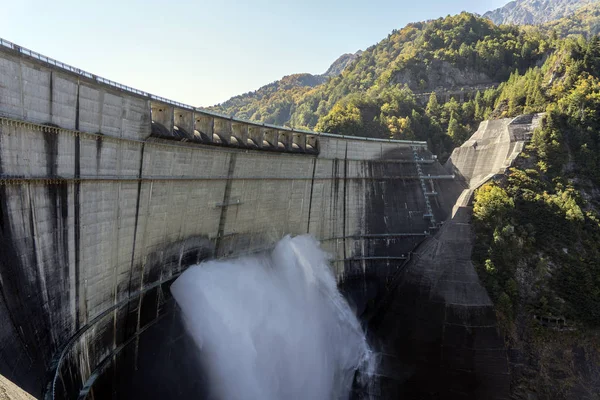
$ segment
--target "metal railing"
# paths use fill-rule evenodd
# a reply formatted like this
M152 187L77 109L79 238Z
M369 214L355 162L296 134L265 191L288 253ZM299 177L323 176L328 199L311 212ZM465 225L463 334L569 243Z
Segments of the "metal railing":
M0 46L9 49L47 64L95 81L99 83L147 98L153 100L168 104L183 109L213 117L231 120L233 122L241 123L260 127L310 135L365 141L405 144L421 146L427 146L427 143L422 141L408 141L388 139L382 139L334 134L297 129L292 128L245 120L196 107L159 96L104 78L64 63L36 52L20 46L4 39L0 38Z

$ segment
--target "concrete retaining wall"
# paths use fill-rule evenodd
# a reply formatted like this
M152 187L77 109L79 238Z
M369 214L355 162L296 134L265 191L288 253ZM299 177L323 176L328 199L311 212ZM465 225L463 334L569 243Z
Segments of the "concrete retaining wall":
M57 390L57 398L70 397L86 384L98 366L162 314L170 280L192 264L208 257L228 257L267 249L285 235L312 233L334 257L334 267L340 280L357 273L364 274L375 258L388 256L392 250L404 255L428 233L427 210L412 149L416 148L431 175L440 171L422 142L371 141L251 124L216 116L101 83L101 79L49 65L14 49L0 49L0 168L0 344L0 373L35 396L48 388ZM56 386L47 386L49 373L59 364ZM238 143L232 147L215 146L215 131L220 145ZM269 148L264 137L277 144ZM252 147L243 142L253 136Z
M495 311L486 289L481 283L471 259L475 239L470 225L472 212L470 205L474 191L496 175L504 174L513 163L534 129L539 125L541 115L531 115L512 119L485 121L468 141L454 150L445 167L457 176L457 180L440 184L440 206L447 210L447 218L439 231L419 247L401 272L369 324L369 330L379 343L382 354L382 369L379 379L380 396L384 398L410 398L451 397L469 399L510 399L511 378L504 339L497 325Z

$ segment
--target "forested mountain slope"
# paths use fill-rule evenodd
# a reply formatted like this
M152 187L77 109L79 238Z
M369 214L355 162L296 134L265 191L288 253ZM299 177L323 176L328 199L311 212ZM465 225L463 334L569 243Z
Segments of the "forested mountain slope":
M510 2L504 6L495 10L485 13L484 17L488 18L496 24L522 24L536 25L559 19L572 14L581 7L598 0L517 0Z
M291 113L295 104L309 89L326 82L328 78L340 75L346 67L361 55L363 51L359 51L353 54L344 54L334 61L325 73L321 75L315 75L304 73L286 76L279 80L266 85L255 91L236 96L220 104L209 108L214 111L239 118L274 124L282 125L291 118Z
M263 122L272 124L283 125L282 121L288 121L295 106L295 102L300 100L310 89L321 84L326 81L326 77L307 74L295 74L284 77L280 80L271 83L262 87L256 91L236 96L221 104L210 108L213 111L243 119Z
M441 87L458 89L480 84L492 84L506 80L514 71L522 71L541 62L550 49L551 42L547 35L537 28L524 28L513 26L496 26L489 20L467 13L426 22L409 24L404 28L393 32L385 39L365 51L339 75L314 88L294 87L277 91L276 95L264 97L252 105L253 115L244 108L215 106L214 110L263 122L348 134L387 138L428 140L435 151L442 156L447 155L452 147L472 131L490 108L482 94L475 105L475 100L461 105L454 101L444 105L436 104L426 107L417 104L414 92L429 92Z
M591 37L600 31L600 2L588 0L525 0L510 3L502 9L486 14L489 19L494 15L505 15L511 19L522 10L540 16L529 21L537 23L552 20L538 27L518 26L496 26L488 20L466 13L433 21L410 24L400 30L395 30L385 39L363 52L340 57L324 75L314 76L307 74L292 75L253 92L238 96L210 109L241 118L281 125L335 132L347 125L331 122L340 121L339 114L343 111L357 123L350 134L379 137L412 138L429 139L441 146L439 132L434 132L428 137L403 129L394 119L391 124L378 95L387 90L402 89L405 85L413 92L418 93L494 84L504 81L515 70L522 71L541 61L557 38L580 34ZM477 121L467 116L461 123L462 127L472 132ZM449 118L439 125L442 131L447 131ZM337 115L327 116L337 104ZM396 114L392 117L405 119L412 116ZM423 115L423 110L416 107L417 114ZM511 22L499 17L495 21ZM569 15L559 20L554 20L562 15Z
M542 26L551 34L553 30L558 37L566 37L572 35L581 35L588 37L597 36L600 32L600 2L595 2L577 10L574 14L559 20L548 22Z
M477 243L473 255L479 274L496 306L497 314L513 357L511 369L514 398L564 399L596 399L600 394L600 206L600 42L597 36L589 40L571 38L561 41L557 49L541 67L532 68L524 74L515 74L495 92L495 115L512 116L530 112L547 112L542 127L534 132L532 141L506 178L484 186L475 194L474 223Z

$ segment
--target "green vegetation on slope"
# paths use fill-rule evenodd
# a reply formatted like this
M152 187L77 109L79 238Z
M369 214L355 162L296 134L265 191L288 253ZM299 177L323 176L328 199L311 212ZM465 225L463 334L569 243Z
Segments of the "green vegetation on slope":
M473 131L478 121L485 116L483 112L475 113L475 98L467 105L452 104L442 110L450 109L449 115L427 112L426 107L418 105L412 92L430 92L440 87L458 88L504 81L515 71L524 71L540 62L551 46L551 41L538 29L509 26L498 27L488 20L466 13L457 15L426 22L410 24L401 30L392 32L388 37L365 51L339 75L316 87L298 86L285 87L249 102L245 99L240 105L235 101L215 108L216 111L270 123L335 132L345 129L345 134L385 138L414 138L430 141L441 155L449 152L458 139ZM480 96L479 105L484 105L484 96ZM452 138L446 137L450 128Z
M435 93L431 94L427 106L422 106L417 103L414 93L406 87L391 87L378 92L373 91L366 94L353 94L345 97L337 103L329 113L320 120L316 127L317 130L341 134L361 136L367 131L371 137L427 141L431 150L445 160L455 146L464 142L476 128L477 124L485 118L486 114L491 114L494 90L489 91L487 95L478 94L476 98L462 104L453 99L443 104L439 103Z
M544 28L550 31L555 31L559 37L566 37L570 35L582 35L588 38L598 35L600 32L600 3L596 2L579 9L572 15L555 21L550 22L544 25Z
M214 111L244 119L280 125L284 125L290 118L296 103L312 88L321 84L326 80L326 78L309 74L296 74L287 76L278 81L271 83L260 88L259 90L236 96L222 104L211 108Z
M236 96L221 104L210 108L214 111L244 119L280 125L285 125L290 119L296 105L301 99L304 94L312 88L325 82L331 77L338 76L350 64L361 55L362 51L352 54L344 54L334 61L325 73L321 75L314 75L306 73L290 75L262 87L255 91Z
M499 316L508 331L519 312L528 312L541 316L564 317L573 323L591 327L600 326L600 224L598 194L600 181L600 40L595 37L589 41L569 39L564 41L560 49L548 59L543 67L530 70L522 76L514 75L501 89L495 104L506 115L516 115L525 111L547 111L542 127L535 132L532 141L520 159L517 167L512 169L506 181L486 185L476 193L474 216L477 239L474 260L482 278L497 307Z
M390 88L400 89L405 86L416 92L432 91L439 87L459 87L503 81L515 70L525 70L540 60L548 49L549 43L542 34L533 29L525 30L515 27L496 27L491 22L467 13L423 23L411 24L399 31L395 31L380 43L366 50L358 60L347 68L342 75L309 92L298 106L292 117L292 126L316 127L318 120L325 118L338 102L349 96L375 98ZM363 135L372 136L371 132L363 131Z
M540 68L534 68L521 75L513 74L510 80L499 88L495 101L494 115L514 116L522 112L547 111L542 127L534 132L533 139L506 178L484 186L476 194L474 208L474 225L476 237L473 259L479 274L495 305L499 322L506 336L508 347L521 358L520 364L511 368L512 383L511 391L514 398L528 398L534 393L537 398L558 399L596 398L600 390L600 269L600 64L600 40L596 36L587 42L581 38L565 40Z
M421 23L414 23L392 33L378 44L351 57L351 62L345 66L341 75L328 78L306 74L291 75L251 93L235 97L212 109L225 114L266 123L352 135L385 138L427 140L434 152L444 160L456 145L473 132L481 120L524 112L543 111L548 100L541 89L544 84L543 77L532 68L539 67L548 55L552 54L561 37L594 28L600 7L597 3L579 9L575 15L539 27L497 26L488 20L466 13ZM489 90L471 97L466 104L441 104L437 107L428 107L416 100L424 93L453 88L457 90L482 85L496 84L504 81L499 90ZM522 74L527 74L526 87L518 87L521 97L515 97L509 102L506 93L501 95L504 106L494 110L498 97L505 87L517 87L513 82L522 80ZM571 1L563 6L575 9ZM528 78L533 74L537 76L537 82ZM562 5L552 4L556 10Z

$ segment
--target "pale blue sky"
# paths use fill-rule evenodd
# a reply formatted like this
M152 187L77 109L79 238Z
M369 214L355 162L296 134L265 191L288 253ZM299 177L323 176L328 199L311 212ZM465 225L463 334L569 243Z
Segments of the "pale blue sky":
M480 13L502 6L508 0L416 0L284 0L224 0L212 1L162 0L106 0L99 2L76 0L4 0L0 37L90 72L142 90L196 106L206 106L227 100L231 96L254 90L285 75L301 72L322 73L341 54L367 48L408 23L457 13L463 10Z

